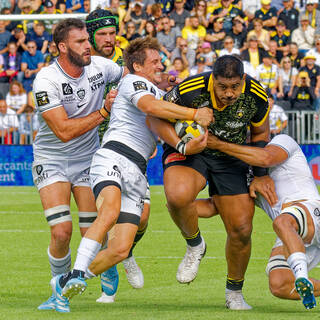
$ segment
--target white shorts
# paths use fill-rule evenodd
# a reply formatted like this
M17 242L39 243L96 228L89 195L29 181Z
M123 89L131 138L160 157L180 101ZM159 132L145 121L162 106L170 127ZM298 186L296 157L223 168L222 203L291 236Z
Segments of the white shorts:
M90 181L89 174L91 162L91 157L87 158L78 160L62 160L38 159L33 162L32 172L34 184L39 190L44 187L52 184L58 182L71 182L72 187L79 186L83 186L90 187Z
M320 200L309 200L301 202L308 210L311 216L314 223L315 231L314 236L310 244L305 244L306 253L308 268L310 270L316 267L320 262ZM283 245L282 241L278 237L273 248L278 247Z
M90 173L91 186L95 195L96 199L103 187L110 185L117 185L121 190L121 213L126 213L137 215L140 219L147 190L147 180L145 175L141 171L137 165L125 157L112 150L101 148L96 153L93 158Z

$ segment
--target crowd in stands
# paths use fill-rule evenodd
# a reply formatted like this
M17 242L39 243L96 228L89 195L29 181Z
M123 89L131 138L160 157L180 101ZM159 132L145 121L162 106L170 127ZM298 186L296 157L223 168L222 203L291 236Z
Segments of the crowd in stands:
M161 45L161 58L166 71L181 79L203 72L210 71L213 63L217 57L227 54L237 55L244 62L245 72L259 80L272 97L277 108L288 110L320 110L320 7L319 0L142 0L129 1L113 0L48 0L1 0L0 5L1 15L21 14L21 21L0 20L0 92L5 98L6 108L0 107L0 130L3 144L6 124L6 114L15 114L17 118L10 121L14 132L19 132L19 143L28 143L27 137L31 127L37 131L37 118L31 125L30 121L34 108L31 91L33 79L42 67L53 62L58 55L58 51L51 37L58 20L23 20L24 14L49 14L82 13L90 12L90 2L119 16L119 32L117 36L117 45L123 49L135 38L149 36L157 38ZM7 143L11 142L6 138Z

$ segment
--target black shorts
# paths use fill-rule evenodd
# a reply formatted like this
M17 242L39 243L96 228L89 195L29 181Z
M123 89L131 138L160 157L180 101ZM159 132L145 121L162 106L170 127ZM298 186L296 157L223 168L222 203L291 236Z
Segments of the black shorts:
M227 156L223 157L214 157L203 153L185 156L177 152L177 150L165 144L162 159L164 170L172 166L183 166L190 167L199 172L207 180L209 187L209 195L226 195L247 194L249 191L249 186L252 176L250 166L243 162L235 158Z

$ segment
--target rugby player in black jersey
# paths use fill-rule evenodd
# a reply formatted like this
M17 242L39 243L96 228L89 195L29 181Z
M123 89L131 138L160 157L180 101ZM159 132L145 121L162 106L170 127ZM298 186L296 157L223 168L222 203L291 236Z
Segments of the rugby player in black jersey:
M149 124L153 131L170 144L164 144L163 162L164 170L164 186L167 199L167 205L172 218L180 230L187 243L187 251L177 271L177 280L181 283L189 283L194 280L197 274L200 262L206 251L206 245L199 229L195 200L198 194L208 183L210 196L213 198L227 231L226 256L228 268L226 286L226 307L235 310L247 310L252 308L245 301L242 294L243 283L251 252L251 242L252 222L254 211L254 203L248 192L248 186L250 179L250 173L249 166L243 162L219 151L207 148L199 154L185 156L181 147L182 142L176 135L172 126L162 120L149 117ZM193 108L211 107L213 111L215 121L208 126L209 134L213 134L223 140L239 144L245 144L249 135L250 144L260 147L265 146L269 139L269 124L268 117L269 109L267 95L260 83L248 75L244 74L243 63L236 57L228 55L218 58L213 67L213 72L202 73L188 78L174 88L164 96L164 100ZM265 168L253 167L253 175L260 176L268 174Z

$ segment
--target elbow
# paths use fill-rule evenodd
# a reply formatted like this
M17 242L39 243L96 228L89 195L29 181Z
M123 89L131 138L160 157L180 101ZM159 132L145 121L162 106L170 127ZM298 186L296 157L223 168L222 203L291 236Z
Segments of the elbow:
M55 134L59 140L60 139L63 143L66 143L73 139L73 137L67 132L55 132Z

